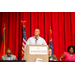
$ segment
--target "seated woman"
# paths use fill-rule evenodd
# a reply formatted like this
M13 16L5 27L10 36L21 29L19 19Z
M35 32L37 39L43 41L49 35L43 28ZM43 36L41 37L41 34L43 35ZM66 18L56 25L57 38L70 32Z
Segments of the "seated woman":
M50 48L48 49L49 57L49 62L52 61L57 61L57 60L56 56L52 54L52 49Z
M74 46L69 46L67 50L69 52L64 52L63 56L62 54L61 57L60 56L59 61L63 61L61 60L65 58L65 61L75 61L75 56L74 52L75 54L75 50Z

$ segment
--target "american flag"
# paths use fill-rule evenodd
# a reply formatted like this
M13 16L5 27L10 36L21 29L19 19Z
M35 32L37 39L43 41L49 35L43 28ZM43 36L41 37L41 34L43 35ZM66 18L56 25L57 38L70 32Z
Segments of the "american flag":
M24 60L24 53L26 45L26 40L27 42L26 35L25 25L23 23L23 40L22 45L22 49L21 54L22 52L21 60Z

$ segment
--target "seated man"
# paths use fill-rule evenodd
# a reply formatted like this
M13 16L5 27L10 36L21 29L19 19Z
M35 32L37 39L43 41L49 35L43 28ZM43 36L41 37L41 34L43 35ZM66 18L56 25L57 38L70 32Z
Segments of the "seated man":
M56 56L52 54L52 49L50 47L48 51L49 55L49 62L52 61L57 61L57 60Z
M34 36L29 38L27 41L26 45L47 45L45 40L41 37L38 35L40 34L40 30L39 29L35 29L34 35L36 36Z
M11 54L11 49L8 48L6 51L6 54L1 57L1 60L17 60L16 56Z

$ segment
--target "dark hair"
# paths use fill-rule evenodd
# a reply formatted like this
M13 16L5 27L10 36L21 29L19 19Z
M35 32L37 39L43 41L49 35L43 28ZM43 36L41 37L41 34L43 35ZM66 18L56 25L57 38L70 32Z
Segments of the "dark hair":
M74 51L75 54L75 47L73 46L69 46L67 49L68 53L71 47L72 47Z
M51 50L53 49L50 47L49 46L48 50L52 49Z
M11 52L11 49L9 48L5 51L10 50Z

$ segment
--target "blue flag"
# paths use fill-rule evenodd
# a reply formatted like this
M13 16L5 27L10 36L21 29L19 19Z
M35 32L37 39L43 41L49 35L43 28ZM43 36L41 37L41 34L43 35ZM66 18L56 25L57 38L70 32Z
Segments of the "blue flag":
M52 50L52 54L54 54L53 50L53 46L52 35L52 30L50 26L50 47Z

